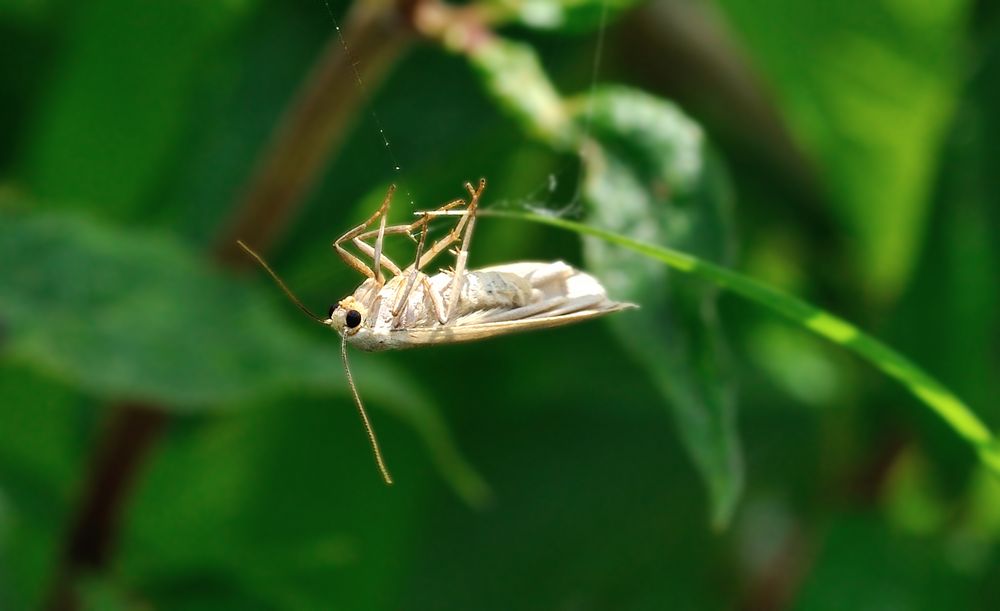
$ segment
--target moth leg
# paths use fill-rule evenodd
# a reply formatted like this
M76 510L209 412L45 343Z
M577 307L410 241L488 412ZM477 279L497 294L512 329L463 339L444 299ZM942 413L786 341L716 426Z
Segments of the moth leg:
M445 236L436 241L426 253L415 264L418 269L423 268L441 253L448 249L452 244L460 239L464 228L467 223L468 217L467 211L463 211L461 218L454 228Z
M334 249L346 264L367 277L375 279L380 287L383 281L380 269L380 256L375 258L373 268L369 267L358 257L344 248L342 244L364 234L366 229L376 220L382 217L379 234L384 235L385 222L392 197L396 189L395 185L390 185L383 202L373 215L363 223L344 234L333 243ZM381 249L381 236L373 254L380 255Z
M424 289L425 295L430 300L435 316L439 323L443 325L447 322L447 314L441 294L433 290L428 277L422 274L422 285Z
M418 239L413 237L413 233L429 224L434 218L459 206L466 203L464 199L458 199L447 203L436 209L431 211L422 211L414 212L415 216L419 214L420 218L412 223L388 226L384 230L384 235L397 234L409 234L409 236L415 243ZM377 236L380 230L369 230L357 235L355 239L366 240ZM453 213L459 216L465 212Z
M376 248L357 237L352 240L358 250L375 260ZM382 253L379 258L380 265L388 270L394 275L398 275L402 273L398 265L393 262L389 257ZM388 227L384 235L389 235L393 233L403 233L401 232L390 232Z
M433 218L433 213L447 211L466 203L460 199L448 203L431 212L424 212L422 217L413 223L406 225L395 225L375 230L368 230L354 237L353 241L357 248L369 256L374 258L376 254L376 248L364 241L374 237L390 235L406 235L417 242L413 235L417 230L423 230L421 234L426 231L426 227ZM412 265L401 271L398 265L388 260L383 252L380 256L380 263L396 276L413 268ZM421 256L418 252L417 259Z
M467 220L461 247L457 255L452 286L446 317L446 323L449 322L459 300L460 292L465 279L464 275L468 257L468 253L475 222L475 215L480 197L486 185L485 179L480 179L478 188L474 189L469 182L465 185L470 194L470 202L463 220Z
M457 239L460 229L455 227L446 236L434 242L428 251L417 254L412 265L405 270L414 269L418 271L427 265L441 252ZM412 238L412 232L421 229L425 233L431 221L436 217L467 203L462 199L458 199L447 203L432 211L422 211L414 213L422 216L419 220L410 225ZM466 211L460 211L454 214L464 217ZM460 219L459 224L464 224Z
M398 326L399 322L399 317L405 307L408 297L417 278L422 273L414 266L407 268L409 275L408 280L392 310L394 321L394 326ZM422 232L416 248L415 263L420 260L425 243L427 231L426 226ZM430 218L426 213L422 219L425 221Z
M408 297L416 281L417 277L421 275L419 265L422 257L427 235L427 228L433 217L432 213L426 212L418 220L408 225L380 226L378 230L364 231L352 239L356 247L373 258L373 263L377 262L378 267L384 266L397 276L408 272L409 277L404 287L398 291L395 303L392 310L395 326L399 325L399 317L406 305ZM420 237L418 241L414 264L401 271L399 267L381 252L379 248L386 235L403 234L413 238L413 233L420 229ZM447 203L439 207L435 212L445 212L464 204L465 200L459 199ZM376 236L376 243L374 247L363 240Z
M461 238L469 219L473 216L480 195L485 186L484 178L480 183L478 190L473 188L469 182L465 183L465 188L469 191L471 198L467 209L453 214L461 217L459 221L447 235L435 242L428 251L414 264L419 269L427 265L436 257ZM437 210L426 212L427 216L436 216L453 208L456 204L464 203L464 200L458 200L441 207Z

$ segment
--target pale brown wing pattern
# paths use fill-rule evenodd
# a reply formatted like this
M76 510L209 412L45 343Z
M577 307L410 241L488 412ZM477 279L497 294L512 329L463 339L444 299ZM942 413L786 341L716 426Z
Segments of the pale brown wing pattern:
M417 345L471 341L505 334L564 325L635 307L634 304L616 302L609 299L604 288L596 278L561 261L553 262L519 262L483 268L477 271L490 271L519 276L529 283L534 293L534 299L522 307L507 309L486 309L467 313L449 324L399 330L406 335L403 343Z
M540 315L512 321L485 322L460 325L447 325L400 330L392 332L403 335L405 339L398 347L462 342L471 341L524 331L561 326L594 318L610 313L638 307L630 303L609 302L598 309L590 308L567 313L552 315Z
M486 309L468 313L453 321L453 326L467 326L501 322L514 323L540 318L553 318L574 313L593 310L597 313L605 313L619 310L619 303L609 299L604 288L596 278L561 261L553 262L521 262L484 268L479 271L490 271L516 275L530 283L534 295L531 301L523 306L511 309Z

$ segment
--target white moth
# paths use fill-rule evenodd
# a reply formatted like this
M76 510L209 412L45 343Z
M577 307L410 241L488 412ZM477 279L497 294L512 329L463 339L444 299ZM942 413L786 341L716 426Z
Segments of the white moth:
M375 455L376 463L386 483L392 483L372 427L356 389L347 361L347 343L366 351L374 351L477 340L515 332L564 325L635 307L634 304L612 301L597 279L562 262L517 262L466 271L468 250L485 181L481 179L477 188L466 182L469 200L457 199L431 211L417 212L418 220L410 224L387 226L387 214L395 186L390 187L379 209L368 220L341 236L332 246L345 262L368 278L351 294L332 306L326 318L318 317L302 304L264 260L241 241L237 244L256 259L295 304L311 318L338 331L342 337L342 354L346 375ZM417 241L415 261L403 269L383 254L384 237L403 234ZM429 275L422 271L432 260L460 240L453 269ZM433 218L459 217L455 227L425 250L427 230ZM372 260L371 267L344 247L345 243L351 244ZM378 220L378 229L368 229Z

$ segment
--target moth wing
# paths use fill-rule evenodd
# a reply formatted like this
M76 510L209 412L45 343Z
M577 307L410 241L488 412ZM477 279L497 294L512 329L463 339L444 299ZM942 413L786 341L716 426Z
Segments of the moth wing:
M606 295L605 289L596 278L561 261L547 262L524 261L486 267L476 271L489 271L515 275L524 279L539 295L539 301L559 297L573 298L586 295Z
M393 332L404 336L401 343L405 346L414 346L472 341L537 329L557 327L598 317L610 313L638 307L630 303L609 302L601 307L583 309L565 313L545 314L512 320L499 320L491 322L471 322L461 325L459 320L454 324L412 328Z
M609 299L604 288L596 278L561 261L551 262L536 262L526 261L481 268L477 272L496 272L516 276L524 280L532 289L533 301L519 307L476 310L462 315L445 325L436 324L428 326L399 329L392 332L397 346L402 347L471 341L524 331L561 326L636 307L635 304L616 302Z

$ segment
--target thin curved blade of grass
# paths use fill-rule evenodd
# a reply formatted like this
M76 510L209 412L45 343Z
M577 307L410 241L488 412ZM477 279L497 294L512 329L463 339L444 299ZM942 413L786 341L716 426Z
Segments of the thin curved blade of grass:
M480 213L489 216L535 222L599 238L662 262L678 271L700 277L773 311L825 338L850 350L889 376L903 384L912 394L938 414L959 436L971 444L984 464L996 475L1000 477L1000 445L987 427L961 399L913 362L878 340L866 334L850 323L800 299L746 276L679 251L645 243L598 228L559 218L521 212L489 210Z

